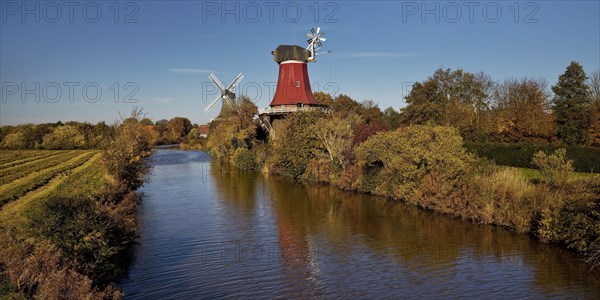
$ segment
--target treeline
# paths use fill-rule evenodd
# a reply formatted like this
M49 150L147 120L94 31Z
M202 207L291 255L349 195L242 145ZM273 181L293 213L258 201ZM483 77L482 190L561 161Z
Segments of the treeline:
M0 283L5 277L10 280L11 285L4 284L7 298L72 299L121 299L123 295L114 282L125 273L129 251L137 236L136 221L136 207L138 198L134 191L141 186L150 169L149 163L145 158L150 155L155 141L141 122L140 110L134 110L131 117L113 126L114 132L108 141L99 160L92 160L59 183L33 199L18 199L14 204L3 206L0 216Z
M521 78L512 78L499 82L493 81L490 76L484 73L472 74L461 70L439 69L425 81L415 83L410 93L406 98L407 106L401 110L400 123L405 125L418 124L429 124L456 127L465 140L475 142L531 143L580 145L600 147L600 71L596 70L589 79L581 65L573 61L549 91L547 82L543 79Z
M372 101L358 102L345 95L332 96L322 93L315 93L318 102L329 105L334 113L316 112L295 113L280 121L268 139L260 122L251 119L257 108L247 99L242 98L237 108L228 116L212 124L205 148L215 157L230 163L241 169L257 169L306 181L327 183L340 188L391 197L426 208L472 220L479 223L500 225L519 232L527 233L546 241L560 243L587 255L591 263L600 264L600 229L597 225L600 212L600 180L592 175L584 178L575 177L573 163L563 149L550 152L539 151L532 154L528 162L540 169L542 179L531 181L518 169L497 166L493 162L475 155L464 147L464 141L490 142L529 142L558 146L575 143L590 145L596 115L590 112L598 100L591 100L590 86L578 86L568 93L561 81L578 82L561 76L552 106L542 83L525 79L495 84L482 75L475 75L459 70L438 70L423 83L417 83L407 98L408 106L400 111L389 108L382 111ZM565 106L579 112L570 115L581 119L583 114L590 114L586 122L559 121L561 100L575 102ZM494 104L488 101L500 95L503 100ZM574 62L565 74L578 67ZM526 110L522 104L538 108ZM587 99L572 98L584 94Z
M117 127L101 122L94 124L83 122L70 121L64 123L59 121L55 123L35 124L28 124L12 126L0 126L0 149L11 150L45 149L50 150L95 149L104 149L116 135ZM148 118L137 120L125 118L122 123L136 122L145 127L157 144L173 144L185 141L194 143L198 138L197 125L191 123L189 119L181 117L176 117L169 120L161 120L154 122Z

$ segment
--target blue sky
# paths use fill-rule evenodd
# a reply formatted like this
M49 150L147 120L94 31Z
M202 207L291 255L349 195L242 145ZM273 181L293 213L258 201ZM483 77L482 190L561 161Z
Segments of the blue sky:
M403 91L414 82L423 80L438 68L461 68L473 72L485 71L495 79L526 76L546 79L551 86L572 60L580 61L587 73L600 68L600 1L486 1L424 2L402 1L285 2L237 1L221 2L203 1L135 1L129 2L97 1L45 2L0 0L0 69L1 93L0 125L74 120L96 122L104 120L110 122L129 112L134 105L142 107L153 120L184 116L196 123L206 123L219 112L218 105L208 114L202 110L215 96L207 76L213 71L224 82L230 81L241 71L245 76L240 90L255 100L260 108L268 105L278 70L270 52L280 44L306 44L305 34L313 27L320 26L328 38L323 48L333 52L318 57L318 62L309 64L310 79L315 89L347 94L359 101L372 99L383 108L391 106L397 109L404 106Z

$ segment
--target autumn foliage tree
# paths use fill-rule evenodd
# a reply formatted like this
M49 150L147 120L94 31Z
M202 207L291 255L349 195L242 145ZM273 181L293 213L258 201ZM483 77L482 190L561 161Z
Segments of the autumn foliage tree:
M151 166L145 158L150 156L157 137L150 132L145 125L138 121L142 119L143 113L140 109L134 109L127 121L119 125L116 133L109 146L105 149L103 159L109 174L114 177L115 181L123 184L126 190L134 190L140 187L144 181L144 177L150 170Z
M526 78L520 79L508 79L498 85L495 91L494 96L496 107L496 124L497 132L514 142L521 142L531 139L536 139L549 140L554 134L554 120L550 110L550 101L549 96L546 90L547 85L545 81Z

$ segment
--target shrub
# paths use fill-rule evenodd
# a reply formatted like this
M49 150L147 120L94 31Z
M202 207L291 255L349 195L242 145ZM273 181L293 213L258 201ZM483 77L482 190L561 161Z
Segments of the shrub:
M589 181L576 181L571 183L564 194L567 198L547 208L542 211L537 231L537 235L542 239L552 242L563 243L568 247L578 251L591 253L593 258L598 256L598 249L597 247L600 243L600 180L595 180Z
M424 176L431 174L442 182L452 182L465 174L473 161L473 157L462 148L462 139L457 130L449 127L422 125L414 125L388 132L381 132L373 136L356 148L355 152L359 165L362 169L362 189L377 194L386 195L410 201Z
M37 201L25 213L28 219L27 227L32 236L50 241L54 245L76 266L77 271L88 276L100 282L109 282L115 279L118 273L122 270L120 266L121 254L134 240L134 236L131 230L128 230L125 224L113 218L104 208L97 206L94 200L84 197L65 197L51 196L51 197Z
M535 154L533 159L533 163L538 166L545 181L556 186L560 186L566 183L574 170L572 161L566 158L566 148L556 150L553 154L547 154L541 151Z
M238 169L247 170L251 170L256 169L257 166L253 152L245 148L238 148L237 150L236 148L233 158L234 164Z
M56 150L77 149L84 148L86 143L84 135L80 131L76 126L70 125L64 125L56 128L50 133L44 136L43 139L42 146L46 149L52 150Z
M296 178L300 177L305 171L310 160L316 157L316 152L325 153L320 147L320 143L311 125L317 122L319 119L324 117L323 113L315 112L307 112L305 113L296 113L289 117L280 132L276 133L281 137L275 142L274 153L274 167L276 172Z
M150 155L155 141L153 136L143 124L136 122L126 122L119 127L115 136L105 150L103 160L109 174L118 182L123 184L127 190L140 188L144 181L144 176L149 172L151 167L149 163L145 158ZM139 118L140 111L134 111L131 118Z

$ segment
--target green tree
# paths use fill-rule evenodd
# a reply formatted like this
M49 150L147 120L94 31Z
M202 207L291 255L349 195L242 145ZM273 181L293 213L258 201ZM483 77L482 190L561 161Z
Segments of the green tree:
M383 121L388 125L391 130L395 130L396 129L400 126L401 118L401 114L397 111L391 107L389 107L384 110L383 115Z
M481 114L489 108L489 84L488 77L481 74L476 75L459 69L452 71L448 69L439 69L423 83L415 83L409 95L405 97L407 106L402 109L402 123L407 124L430 124L456 127L464 137L471 137L479 131L481 120Z
M554 110L556 117L556 121L558 128L558 135L563 141L569 144L576 144L586 142L586 131L590 125L592 120L592 114L590 106L590 91L589 87L586 83L587 77L581 65L574 61L567 67L565 72L560 76L556 85L552 86L552 90L555 94L554 103Z

